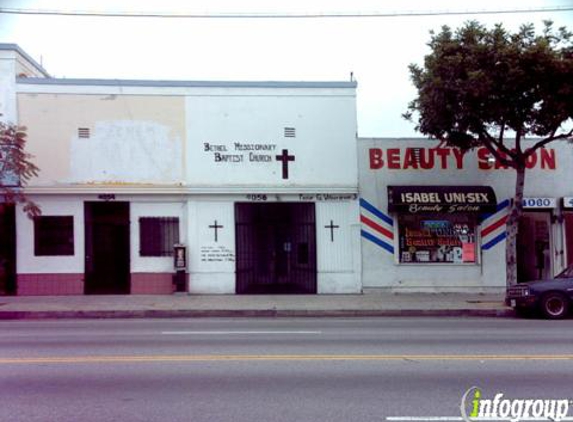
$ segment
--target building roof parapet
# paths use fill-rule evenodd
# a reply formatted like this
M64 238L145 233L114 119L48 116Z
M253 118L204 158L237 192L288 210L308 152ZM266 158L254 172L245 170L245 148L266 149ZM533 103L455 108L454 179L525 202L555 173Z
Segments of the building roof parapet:
M56 85L101 86L128 87L181 87L185 88L189 87L193 88L197 87L202 88L304 88L357 88L357 81L351 81L347 82L339 81L194 81L172 80L144 80L122 79L96 79L52 78L20 78L16 81L21 84Z
M255 194L276 194L280 195L289 194L358 194L358 186L353 185L319 186L234 186L211 186L173 185L143 185L131 184L120 185L98 184L56 184L58 185L34 186L27 186L24 191L28 194L69 195L110 193L108 194L137 194L160 195L232 195Z
M0 51L14 51L25 59L26 61L47 78L51 78L50 77L49 73L35 60L30 56L16 44L12 43L0 43ZM45 79L43 78L30 78L33 79ZM21 79L26 79L24 78L18 78Z

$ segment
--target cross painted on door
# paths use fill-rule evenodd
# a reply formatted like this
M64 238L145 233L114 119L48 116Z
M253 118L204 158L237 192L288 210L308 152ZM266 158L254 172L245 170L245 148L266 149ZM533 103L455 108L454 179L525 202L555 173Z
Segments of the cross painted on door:
M333 224L333 220L331 220L329 225L324 226L325 228L330 229L331 241L332 242L334 242L334 229L340 228L339 227L339 225L335 225Z
M219 225L218 226L217 220L215 220L213 225L209 225L209 229L210 228L214 229L214 241L217 242L218 242L218 230L219 228L223 228L225 226Z
M276 161L282 161L282 178L284 179L288 179L289 177L288 166L288 162L291 161L295 161L295 156L293 155L289 155L287 149L283 149L281 155L276 155Z

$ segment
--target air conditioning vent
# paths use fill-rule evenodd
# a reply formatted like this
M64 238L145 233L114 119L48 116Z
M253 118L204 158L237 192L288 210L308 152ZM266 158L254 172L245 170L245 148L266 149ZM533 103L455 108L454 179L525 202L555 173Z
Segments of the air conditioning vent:
M78 137L81 138L87 139L90 138L90 129L88 128L78 128Z
M412 153L414 160L416 164L420 164L421 162L421 160L422 148L412 148Z
M285 127L284 130L284 137L289 138L295 138L296 136L296 129L293 127Z

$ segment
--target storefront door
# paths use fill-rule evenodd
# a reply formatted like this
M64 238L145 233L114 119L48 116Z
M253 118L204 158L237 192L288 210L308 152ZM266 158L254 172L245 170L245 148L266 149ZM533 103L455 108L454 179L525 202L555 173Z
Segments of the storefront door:
M517 246L518 281L523 282L533 280L550 278L552 274L551 250L552 246L551 225L549 212L529 211L525 211L519 223Z
M86 232L85 259L85 294L128 294L130 289L129 279L130 275L129 208L129 203L123 202L86 202L85 207L85 228Z
M569 212L564 213L565 225L564 230L565 228L565 238L566 256L566 260L567 266L573 265L573 213Z
M267 294L316 293L316 250L315 211L313 203L299 203L245 204L241 203L235 205L237 259L236 263L237 283L237 293L254 294L260 293Z
M16 267L15 263L16 257L15 215L15 207L12 205L0 204L0 295L9 294L16 294Z

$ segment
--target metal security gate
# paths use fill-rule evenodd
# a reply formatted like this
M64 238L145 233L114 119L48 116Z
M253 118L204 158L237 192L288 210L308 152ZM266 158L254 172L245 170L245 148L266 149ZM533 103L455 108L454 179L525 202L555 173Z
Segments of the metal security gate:
M314 294L317 290L315 208L313 203L237 203L235 207L236 225L236 257L237 294Z

